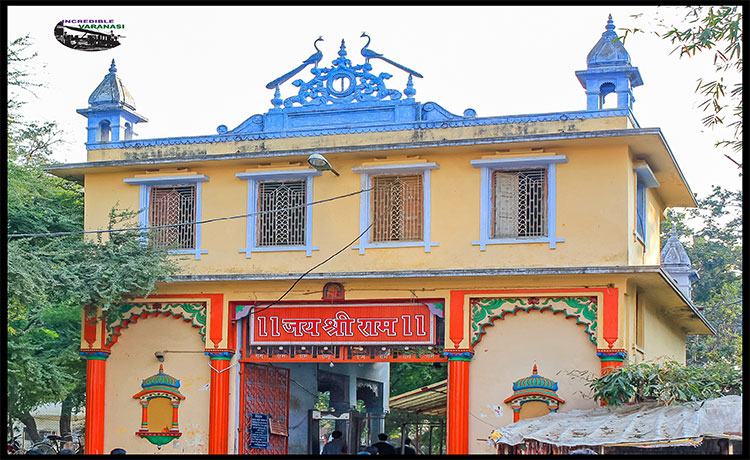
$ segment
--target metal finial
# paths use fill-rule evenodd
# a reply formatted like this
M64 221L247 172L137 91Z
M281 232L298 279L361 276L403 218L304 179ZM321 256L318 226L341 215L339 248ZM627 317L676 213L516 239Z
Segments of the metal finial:
M159 373L163 373L163 364L160 364Z
M115 59L112 59L111 65L109 71L111 73L116 73L117 70L115 64Z
M609 15L607 24L605 28L609 31L613 31L615 28L614 24L613 23L612 16L610 13Z
M346 40L342 39L340 49L338 53L339 56L343 57L347 55L347 53L345 49L345 41Z
M404 94L409 98L413 98L413 97L416 93L416 91L413 86L413 81L412 74L409 74L406 89L404 90Z
M534 374L532 375L538 375L538 371L537 366L538 365L534 364L532 373Z
M275 109L276 108L280 108L283 101L282 100L280 96L280 91L278 86L276 86L275 90L274 97L271 101Z

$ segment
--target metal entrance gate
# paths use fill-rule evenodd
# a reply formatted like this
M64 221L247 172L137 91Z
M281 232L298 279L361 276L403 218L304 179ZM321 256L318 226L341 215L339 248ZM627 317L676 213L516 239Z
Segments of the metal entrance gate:
M287 454L288 446L288 429L290 382L290 373L289 369L254 363L242 363L241 407L240 454ZM269 418L269 428L267 448L251 448L251 433L252 425L251 420L253 414L267 414Z

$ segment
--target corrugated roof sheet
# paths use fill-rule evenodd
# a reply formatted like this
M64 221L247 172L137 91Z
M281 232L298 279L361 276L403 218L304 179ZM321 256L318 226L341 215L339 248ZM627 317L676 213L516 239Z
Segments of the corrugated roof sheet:
M604 407L586 410L574 410L528 419L494 430L488 441L497 444L517 445L529 439L558 446L594 446L633 445L642 447L672 445L693 445L700 442L704 436L741 438L742 428L742 396L726 396L717 399L671 406L665 406L660 403L644 403L614 407Z
M447 379L427 386L389 398L389 408L392 410L398 410L435 415L445 414L447 406Z

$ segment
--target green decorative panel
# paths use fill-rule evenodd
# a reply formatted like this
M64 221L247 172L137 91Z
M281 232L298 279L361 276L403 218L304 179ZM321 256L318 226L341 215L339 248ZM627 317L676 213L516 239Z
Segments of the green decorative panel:
M597 297L524 297L522 298L494 298L472 299L470 305L471 311L472 345L475 345L481 341L481 337L485 334L485 328L493 324L496 319L502 319L507 313L512 315L520 311L527 311L531 310L559 312L564 314L566 318L574 318L577 324L582 324L586 326L586 331L592 343L596 344L597 310Z
M136 321L144 314L152 314L156 313L163 314L167 314L171 316L191 323L192 326L199 328L199 333L205 344L206 316L206 307L205 303L184 303L166 302L164 303L154 302L152 303L131 303L121 304L108 314L106 321L107 341L105 346L109 346L115 342L120 333L120 328L127 328L129 323Z

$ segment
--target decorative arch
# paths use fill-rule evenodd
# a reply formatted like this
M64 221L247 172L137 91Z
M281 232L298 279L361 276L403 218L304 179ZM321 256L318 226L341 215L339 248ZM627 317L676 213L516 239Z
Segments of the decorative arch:
M513 409L514 423L519 421L522 407L526 402L535 401L542 402L546 404L550 412L557 412L559 405L566 402L557 395L558 383L540 375L539 375L536 363L533 365L532 375L518 380L513 383L513 389L514 393L503 402L510 405Z
M117 342L122 330L127 328L130 324L149 317L164 316L182 320L191 324L192 327L198 328L201 339L205 344L206 324L206 302L188 303L179 303L173 302L165 303L153 302L151 303L131 303L121 304L108 314L105 324L106 336L105 347L109 348Z
M495 320L502 319L508 314L513 315L520 311L527 312L531 310L546 311L564 314L566 319L575 319L576 323L586 326L586 332L592 342L596 347L597 341L596 335L598 299L595 295L585 297L519 297L485 298L470 299L470 307L472 334L471 343L472 347L479 343L487 327L493 325Z

